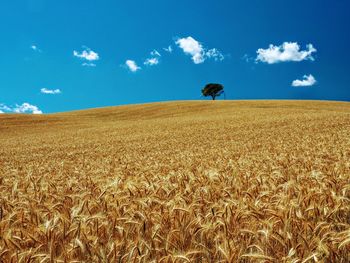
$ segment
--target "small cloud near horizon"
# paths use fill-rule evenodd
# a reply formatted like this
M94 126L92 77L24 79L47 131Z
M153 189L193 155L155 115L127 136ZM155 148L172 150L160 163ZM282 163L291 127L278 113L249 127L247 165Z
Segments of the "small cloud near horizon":
M4 104L0 103L0 110L4 111L2 112L5 113L5 111L12 111L10 110L12 109Z
M10 107L4 104L0 104L0 109L1 113L20 113L39 114L43 114L43 112L36 106L26 102L19 105L17 103L15 107Z
M304 75L302 80L298 80L298 79L293 81L292 84L293 87L304 87L311 86L315 85L317 81L316 80L311 74L309 75Z
M21 105L17 105L17 103L15 108L13 108L13 112L18 113L28 113L37 114L41 114L43 113L37 106L29 104L30 103L24 103Z

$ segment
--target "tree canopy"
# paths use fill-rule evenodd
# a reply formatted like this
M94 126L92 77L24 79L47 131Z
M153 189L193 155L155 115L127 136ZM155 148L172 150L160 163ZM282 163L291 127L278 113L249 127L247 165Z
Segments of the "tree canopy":
M210 96L214 100L224 92L224 88L223 85L214 83L209 83L211 84L207 84L202 90L202 92L203 96L207 97Z

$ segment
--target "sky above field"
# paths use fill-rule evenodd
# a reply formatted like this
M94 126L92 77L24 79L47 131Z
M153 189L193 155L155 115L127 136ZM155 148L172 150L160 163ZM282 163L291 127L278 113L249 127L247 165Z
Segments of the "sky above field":
M201 90L206 83L221 83L225 86L226 99L297 99L350 100L350 53L349 17L350 2L346 0L329 1L303 0L288 1L274 0L207 0L203 1L177 0L145 0L133 1L111 0L76 0L72 1L36 0L2 0L0 7L1 56L0 65L0 113L16 112L21 113L48 113L115 105L174 100L201 100Z

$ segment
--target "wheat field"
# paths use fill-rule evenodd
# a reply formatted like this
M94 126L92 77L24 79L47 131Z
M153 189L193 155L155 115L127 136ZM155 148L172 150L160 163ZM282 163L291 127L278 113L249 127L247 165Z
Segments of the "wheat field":
M0 114L0 262L277 262L301 263L312 262L350 262L350 104L344 102L297 101L186 101L112 107L48 115L28 115Z

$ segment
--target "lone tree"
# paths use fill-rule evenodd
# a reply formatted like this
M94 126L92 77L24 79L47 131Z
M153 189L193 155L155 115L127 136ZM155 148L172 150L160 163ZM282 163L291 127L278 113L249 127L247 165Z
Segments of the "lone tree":
M219 84L209 83L211 84L207 84L202 90L202 92L203 96L208 97L206 96L211 96L213 100L217 99L215 98L221 95L224 91L223 89L224 89L223 85Z

